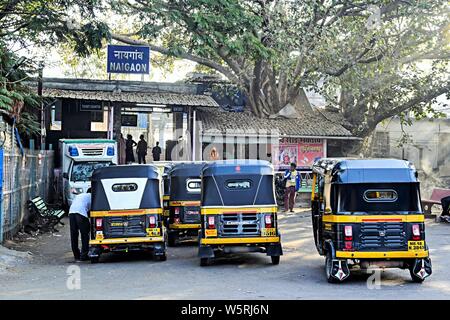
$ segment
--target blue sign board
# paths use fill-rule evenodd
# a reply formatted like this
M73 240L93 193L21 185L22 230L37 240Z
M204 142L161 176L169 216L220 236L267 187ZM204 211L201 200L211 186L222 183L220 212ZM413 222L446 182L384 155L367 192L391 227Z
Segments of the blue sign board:
M147 46L134 46L112 45L108 45L107 54L107 72L110 73L142 74L149 74L150 68L150 48Z

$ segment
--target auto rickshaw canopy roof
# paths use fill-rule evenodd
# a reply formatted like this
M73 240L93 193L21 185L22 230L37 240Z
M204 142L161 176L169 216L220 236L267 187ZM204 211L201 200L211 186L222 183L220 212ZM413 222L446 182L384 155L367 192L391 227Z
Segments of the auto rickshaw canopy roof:
M316 161L313 166L313 171L322 175L331 175L333 183L349 184L352 183L411 183L418 182L417 172L413 164L406 160L392 159L369 159L323 158Z
M202 172L202 176L223 175L236 175L243 174L266 175L274 175L273 167L268 161L262 160L223 160L219 161L209 162L204 165Z
M91 180L94 181L98 181L104 179L127 178L138 178L159 179L159 173L157 168L151 165L114 165L112 166L104 167L97 169L93 172Z
M200 177L202 169L204 165L204 163L198 162L194 163L180 163L174 164L168 172L168 174L172 177Z

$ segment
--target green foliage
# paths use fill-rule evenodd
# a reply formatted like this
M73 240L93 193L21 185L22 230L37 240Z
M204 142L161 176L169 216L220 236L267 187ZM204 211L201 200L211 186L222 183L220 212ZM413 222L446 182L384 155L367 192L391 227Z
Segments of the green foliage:
M19 66L20 61L18 56L8 51L4 44L0 41L0 113L8 119L15 118L19 132L27 136L31 136L39 133L39 123L36 114L40 105L40 98L27 86L22 82L30 77L28 70L35 68L30 62L24 61Z
M433 112L430 106L435 96L430 88L442 88L448 82L449 32L449 11L448 2L444 0L423 0L401 1L376 0L312 1L294 0L290 1L196 0L173 1L169 0L137 1L124 1L109 0L110 7L119 15L127 15L133 25L134 32L133 39L140 39L168 48L168 55L191 59L220 72L244 90L255 113L262 115L276 112L287 103L292 103L302 88L314 89L328 98L328 103L339 107L352 125L353 132L358 135L365 135L381 120L407 110L420 114ZM422 61L437 61L432 70L421 66ZM347 98L344 104L343 93Z

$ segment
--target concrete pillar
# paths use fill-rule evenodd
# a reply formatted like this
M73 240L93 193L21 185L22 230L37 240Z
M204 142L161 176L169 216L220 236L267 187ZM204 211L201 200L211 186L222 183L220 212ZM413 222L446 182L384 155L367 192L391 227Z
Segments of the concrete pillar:
M113 139L116 139L121 132L121 106L117 104L114 104L113 117Z

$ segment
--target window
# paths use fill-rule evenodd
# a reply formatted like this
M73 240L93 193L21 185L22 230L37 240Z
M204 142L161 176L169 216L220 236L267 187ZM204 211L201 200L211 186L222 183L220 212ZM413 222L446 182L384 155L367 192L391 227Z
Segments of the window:
M364 200L368 202L394 202L397 200L398 196L396 191L392 190L368 190L364 192Z
M250 189L251 187L251 181L249 180L228 180L226 183L226 185L227 189L234 190L239 190Z
M91 177L94 170L103 167L108 166L112 163L110 162L74 162L72 168L70 180L73 181L89 181Z
M132 192L137 190L138 188L137 184L135 183L122 183L118 184L114 184L111 189L115 192Z
M91 122L95 122L102 123L104 122L104 111L91 111Z
M201 179L187 179L186 184L187 191L191 193L200 193L201 191Z

